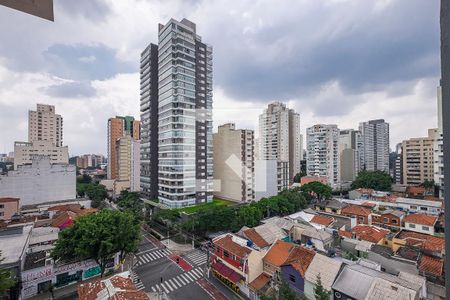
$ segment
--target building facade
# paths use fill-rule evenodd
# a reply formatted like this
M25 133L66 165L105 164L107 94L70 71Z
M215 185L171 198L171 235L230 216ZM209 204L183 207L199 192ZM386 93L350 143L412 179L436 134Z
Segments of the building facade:
M140 142L128 135L125 135L117 140L116 145L116 180L122 182L128 182L124 184L129 188L131 192L140 192Z
M272 102L259 117L259 132L258 159L263 160L276 160L287 161L289 166L289 180L292 181L295 175L300 172L300 162L302 159L303 150L302 149L302 136L300 133L300 116L292 109L288 109L285 104L278 102Z
M340 175L342 181L353 181L356 177L360 171L363 164L363 143L362 139L361 132L351 129L346 130L341 130L339 136L340 169Z
M254 174L255 178L255 200L258 201L264 197L269 197L277 195L281 191L289 187L288 161L272 160L255 160L255 170Z
M19 198L5 197L0 197L0 220L5 221L9 221L13 215L18 214L20 210L20 208L19 204L20 200Z
M408 140L404 140L402 143L402 172L403 184L414 185L419 185L426 181L430 181L434 180L434 143L438 134L438 129L428 129L428 137L418 138L412 138Z
M214 195L220 198L240 202L248 202L254 200L255 196L254 189L254 130L235 129L235 123L230 123L219 126L218 132L213 135L213 146L215 150L213 155L214 165L214 170L215 188Z
M389 173L389 123L386 123L383 119L379 119L360 123L359 130L362 134L364 154L363 153L364 161L363 169L371 171L380 170Z
M0 177L0 197L10 197L19 198L22 206L62 200L76 199L76 166L67 164L51 164L48 156L37 155L32 158L32 164L19 166L17 170L8 172L8 174Z
M61 147L63 143L63 118L59 115L55 113L55 106L42 104L37 104L37 110L35 111L29 110L28 127L28 142L43 141L47 141L53 143L56 147Z
M143 196L149 199L154 199L158 198L158 45L151 44L141 53L140 68L140 101L141 123L141 155L140 186Z
M158 197L160 202L171 207L183 207L212 201L213 195L212 106L212 47L202 42L201 38L196 32L196 25L187 19L179 21L172 19L165 25L159 24L158 65Z
M32 155L45 155L49 157L52 164L61 164L59 163L68 164L69 162L68 146L61 147L57 147L53 142L45 141L35 141L33 142L14 142L14 168L16 171L18 166L26 164L32 164Z
M116 117L108 119L108 126L107 130L108 134L107 141L108 163L107 168L107 179L116 179L117 175L116 171L117 169L116 145L118 140L124 136L131 136L135 140L140 140L140 122L135 120L130 116L120 117L122 116L116 116Z
M440 198L443 198L444 194L444 168L443 157L444 159L443 152L443 132L442 109L442 86L439 86L437 90L438 118L438 131L435 137L434 144L434 182L439 186L439 190Z
M340 183L340 164L339 141L339 135L340 131L336 125L328 125L321 124L308 128L307 129L306 144L307 160L307 176L314 176L327 177L329 184L334 187Z

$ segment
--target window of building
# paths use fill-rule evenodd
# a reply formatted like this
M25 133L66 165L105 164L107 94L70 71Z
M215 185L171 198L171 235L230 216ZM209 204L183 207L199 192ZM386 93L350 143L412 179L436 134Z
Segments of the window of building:
M295 276L291 274L290 276L289 274L289 280L294 283L296 282L296 280Z
M427 207L420 207L420 210L425 211L429 210L428 209Z
M397 220L396 219L392 219L391 221L393 224L397 224Z
M224 256L228 258L230 256L228 252L229 251L224 250L223 253Z
M416 227L415 224L409 224L409 228L415 228Z
M389 221L389 219L385 217L384 219L384 223L388 223Z
M4 208L4 204L0 204L0 209L3 209Z
M4 212L0 212L0 216L4 216Z
M427 226L422 226L422 230L429 231L429 227Z

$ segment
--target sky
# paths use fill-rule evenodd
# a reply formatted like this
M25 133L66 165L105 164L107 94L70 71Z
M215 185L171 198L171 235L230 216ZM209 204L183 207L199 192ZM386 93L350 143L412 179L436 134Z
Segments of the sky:
M213 126L235 121L237 128L257 129L258 116L270 102L281 101L300 114L302 134L313 124L337 124L340 129L358 128L359 122L382 118L389 122L391 147L406 138L426 136L428 128L437 127L437 107L436 92L440 76L439 27L439 0L242 0L236 1L216 0L54 0L55 23L0 6L0 153L12 151L14 141L27 141L28 110L34 110L37 103L53 104L64 119L64 144L69 146L69 154L106 153L108 118L117 115L131 115L139 119L139 66L140 54L150 42L157 43L158 22L165 24L171 19L189 19L197 24L197 32L213 49Z

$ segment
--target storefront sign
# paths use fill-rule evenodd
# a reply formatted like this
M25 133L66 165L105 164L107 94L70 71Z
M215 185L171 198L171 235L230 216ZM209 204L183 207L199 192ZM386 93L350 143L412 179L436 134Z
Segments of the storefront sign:
M54 273L57 275L63 273L74 271L84 270L88 269L97 265L94 260L87 260L85 261L77 262L56 267Z
M101 270L100 266L95 266L97 267L93 267L85 271L84 270L83 276L85 279L101 274Z
M37 281L37 280L42 281L43 279L50 278L53 276L53 270L52 266L45 266L47 267L25 271L22 274L21 279L22 277L22 282L26 282Z

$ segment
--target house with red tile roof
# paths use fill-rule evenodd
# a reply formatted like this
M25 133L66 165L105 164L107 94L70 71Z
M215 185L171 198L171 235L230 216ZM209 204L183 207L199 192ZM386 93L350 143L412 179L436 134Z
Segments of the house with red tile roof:
M383 211L378 213L373 213L372 216L372 224L374 225L397 229L401 227L402 225L403 219L405 214L401 211L388 209L388 210Z
M263 271L272 276L280 273L280 267L285 263L289 256L290 252L294 249L295 245L291 243L285 242L281 240L277 240L272 246L264 257L263 260Z
M435 227L438 217L424 214L409 214L411 215L407 215L404 219L404 227L405 229L417 232L422 233L433 235L434 235L435 231L434 227Z
M353 227L351 232L341 230L337 232L341 237L345 237L350 238L366 241L376 244L381 244L390 232L390 230L384 229L376 226L370 225L365 225L361 224Z
M270 246L270 244L253 228L250 228L242 231L242 235L253 243L259 248L262 249Z
M445 284L444 281L444 259L427 255L422 255L419 266L419 272L421 275L426 277L427 279L436 283Z
M325 216L321 215L316 215L311 219L310 223L312 223L320 228L324 228L328 227L333 224L334 220L332 217Z
M372 211L364 207L356 205L350 205L342 209L341 214L348 217L356 218L357 222L357 224L366 224L370 225L372 222Z
M423 253L434 256L443 257L445 253L445 240L439 237L403 229L398 233L395 236L392 240L392 247L395 252L399 247L407 246L415 248L420 249Z
M314 257L316 253L311 250L301 246L293 248L287 259L281 267L280 269L281 277L285 283L286 281L292 290L293 289L298 295L302 295L304 292L305 274Z

